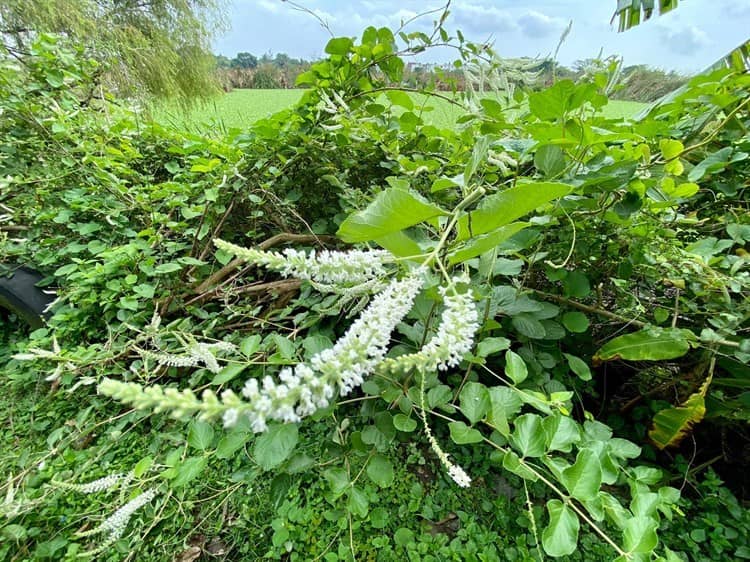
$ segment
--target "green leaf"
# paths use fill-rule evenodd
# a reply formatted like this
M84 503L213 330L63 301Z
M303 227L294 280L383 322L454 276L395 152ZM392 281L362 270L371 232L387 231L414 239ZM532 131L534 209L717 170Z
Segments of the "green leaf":
M567 359L568 365L571 371L577 375L580 379L584 381L588 381L592 379L591 371L590 370L588 364L581 359L573 355L565 353L562 355Z
M347 37L338 37L336 38L332 38L327 44L325 48L325 52L332 55L346 55L351 49L353 45L352 39Z
M334 498L341 496L346 490L349 487L350 483L348 472L344 469L339 467L335 467L327 469L323 473L323 477L328 483Z
M563 172L566 166L565 154L561 148L556 145L548 144L540 147L536 152L534 158L535 167L542 172L545 177L553 177L558 175Z
M641 361L646 360L653 361L678 358L686 354L695 338L691 331L674 328L660 328L652 327L641 331L616 337L603 346L595 355L593 359L595 363L603 361L619 360Z
M584 501L591 500L598 496L602 482L602 469L598 455L592 449L583 449L579 451L574 464L563 471L562 476L562 481L569 493L575 498Z
M153 458L150 456L146 456L138 462L135 466L133 470L133 475L137 478L141 478L150 469L153 464Z
M528 377L528 369L523 359L517 354L511 350L507 350L505 356L506 363L505 368L505 374L517 385L523 382Z
M211 445L214 435L214 429L209 423L201 421L195 420L190 423L187 440L188 444L192 447L199 450L204 451Z
M413 432L417 427L417 421L410 417L401 413L394 416L393 421L394 427L400 431L407 432Z
M511 442L516 449L521 452L523 457L541 457L546 451L546 434L543 427L540 416L533 414L525 414L515 419L514 424L514 430L510 438Z
M578 271L570 271L562 281L565 296L569 297L582 298L586 297L591 291L589 280L586 275Z
M558 412L553 415L544 418L542 423L546 434L547 448L548 451L556 450L564 452L571 452L573 444L578 443L581 439L581 431L579 425L572 419Z
M398 257L404 257L417 256L423 253L418 243L408 236L406 232L402 231L397 231L374 239L375 243L387 250L392 254Z
M223 367L213 378L211 382L212 385L221 385L235 378L245 370L246 365L233 363L235 364L229 364Z
M489 337L481 340L477 345L476 355L480 357L487 357L508 349L511 343L509 339L502 337Z
M240 352L247 357L253 356L260 348L261 343L262 339L260 335L255 334L247 337L242 340L239 346Z
M389 188L379 193L372 203L364 210L350 215L342 224L337 233L344 242L362 242L374 240L417 224L433 217L446 214L442 209L424 199L421 195L406 190L395 188Z
M557 82L549 88L529 95L529 111L540 119L545 120L554 120L563 118L566 113L572 108L572 99L577 87L571 80L565 79Z
M508 224L556 198L562 197L570 192L571 186L560 183L540 183L521 184L484 198L477 209L461 216L458 222L458 240L465 240L471 237L489 232Z
M575 311L565 313L562 318L562 322L567 330L573 333L582 333L587 331L589 327L589 321L585 314Z
M688 181L693 182L702 179L705 175L723 170L729 164L733 149L730 145L721 149L711 154L695 166L688 174Z
M547 508L550 520L547 526L542 533L542 545L545 551L549 556L556 557L568 556L574 552L577 546L580 523L576 514L566 505L559 500L555 499L547 501Z
M490 409L491 405L490 396L486 387L482 384L474 382L467 382L464 386L459 396L459 403L461 411L469 420L472 425L483 419Z
M459 245L458 248L451 251L448 256L449 264L454 265L460 263L489 251L493 249L520 231L530 225L526 222L515 222L496 229L486 234L470 238L469 240Z
M189 457L175 467L175 472L176 476L172 482L172 486L177 488L185 486L201 474L207 465L207 457Z
M377 454L372 457L368 463L366 470L368 477L375 483L382 487L388 487L394 482L394 470L391 461L383 455Z
M349 491L349 495L347 503L348 510L361 518L367 517L369 510L369 501L365 492L355 487L351 487Z
M507 438L510 434L510 430L508 420L512 418L521 410L522 402L514 390L503 386L496 386L488 389L490 395L491 407L487 420L490 425Z
M529 314L518 314L512 318L511 322L513 326L520 334L532 339L543 339L547 334L545 329L541 322Z
M386 96L390 101L394 105L402 107L408 110L412 110L414 107L414 102L409 94L401 90L391 90L386 92Z
M265 470L270 470L278 466L290 456L297 444L298 440L298 427L294 424L278 424L269 426L268 430L257 438L254 445L253 452L254 457L259 466Z
M454 443L461 445L481 442L483 440L483 436L478 430L471 428L462 422L452 422L448 424L451 437Z
M627 553L651 553L658 543L657 530L659 524L654 518L641 516L632 518L627 521L623 532L623 546Z
M512 451L507 451L503 457L503 468L516 475L522 478L533 482L537 480L538 476L520 460L517 454Z
M162 274L171 273L179 270L183 268L180 264L173 262L168 262L170 263L161 264L154 268L154 272L158 274Z
M427 392L427 399L429 407L433 408L447 404L452 400L453 396L451 388L446 385L439 385L432 388Z
M234 430L222 436L217 445L215 453L216 457L220 459L228 459L233 457L237 451L241 449L248 442L252 436L252 434L243 430Z

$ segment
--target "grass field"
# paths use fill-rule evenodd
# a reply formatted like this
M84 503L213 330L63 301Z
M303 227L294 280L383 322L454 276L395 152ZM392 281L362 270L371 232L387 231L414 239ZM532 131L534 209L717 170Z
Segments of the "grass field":
M234 128L245 128L256 121L293 105L300 99L304 91L299 89L255 90L245 90L239 89L215 98L186 112L176 107L158 107L154 109L154 115L158 121L168 125L200 131L224 131ZM416 111L421 105L426 107L423 116L427 122L438 126L449 127L453 126L461 110L446 100L424 96L415 96ZM604 114L611 118L619 118L630 117L646 106L643 102L613 100L604 108Z

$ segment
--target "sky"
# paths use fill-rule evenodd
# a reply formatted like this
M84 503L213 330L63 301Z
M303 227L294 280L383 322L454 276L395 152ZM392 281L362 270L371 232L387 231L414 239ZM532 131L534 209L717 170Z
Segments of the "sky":
M567 65L581 59L613 54L622 54L626 65L641 64L688 73L700 71L746 40L750 39L750 0L684 0L676 10L623 33L617 33L616 22L609 25L617 0L453 0L447 26L448 30L460 29L468 39L481 42L490 41L499 55L508 57L551 55L568 21L573 20L572 31L558 53L558 61ZM231 29L215 41L215 52L231 57L242 50L256 55L284 52L295 58L315 59L321 56L330 35L311 15L300 12L281 0L228 0ZM396 27L416 14L443 5L443 0L296 0L298 4L312 11L325 20L336 36L359 36L368 25ZM407 29L429 31L435 16L426 16ZM443 51L421 56L424 62L449 62L448 55Z

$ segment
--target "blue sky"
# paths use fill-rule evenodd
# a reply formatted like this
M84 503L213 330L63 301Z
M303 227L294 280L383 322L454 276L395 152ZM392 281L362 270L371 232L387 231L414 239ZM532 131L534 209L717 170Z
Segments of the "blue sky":
M569 20L573 20L572 32L558 54L561 63L569 64L578 59L593 57L603 50L604 54L622 54L626 64L642 64L688 72L702 69L750 37L750 0L685 0L677 10L622 34L609 24L617 0L453 0L448 29L459 29L471 40L492 42L500 56L545 56L555 49L559 36ZM231 57L241 50L256 54L284 52L294 57L315 58L321 55L329 34L309 15L295 10L281 0L228 0L231 29L215 41L215 51ZM358 36L368 25L397 27L415 14L442 5L440 0L296 0L326 20L335 35ZM447 54L436 52L422 60L446 62ZM416 23L411 29L430 29L432 20L429 15L422 23Z

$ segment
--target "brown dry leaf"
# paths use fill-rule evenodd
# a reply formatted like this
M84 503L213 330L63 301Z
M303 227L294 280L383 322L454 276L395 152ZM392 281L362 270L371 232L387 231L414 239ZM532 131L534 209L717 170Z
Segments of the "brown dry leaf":
M200 558L202 552L200 547L196 546L192 546L187 549L178 555L174 558L173 562L193 562Z

